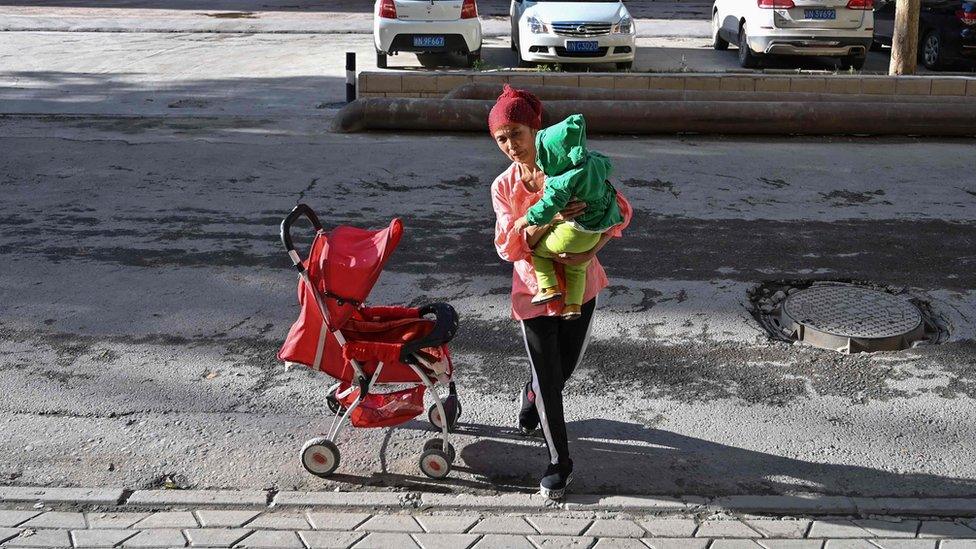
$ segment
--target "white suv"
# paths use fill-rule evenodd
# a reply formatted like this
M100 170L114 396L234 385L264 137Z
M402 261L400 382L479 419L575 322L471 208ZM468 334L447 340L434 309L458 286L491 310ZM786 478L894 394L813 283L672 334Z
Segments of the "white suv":
M798 55L840 57L842 69L861 69L872 42L873 28L873 0L714 0L712 12L713 48L724 51L730 42L738 44L739 62L743 67L754 68L760 65L763 55Z
M618 69L631 69L636 53L636 31L632 17L621 0L512 0L510 11L512 34L512 49L517 52L520 67L530 63L616 63Z
M400 52L413 52L419 55L454 52L466 56L468 66L472 66L481 57L482 29L475 0L376 0L374 15L374 40L377 68L387 68L387 55L395 55Z

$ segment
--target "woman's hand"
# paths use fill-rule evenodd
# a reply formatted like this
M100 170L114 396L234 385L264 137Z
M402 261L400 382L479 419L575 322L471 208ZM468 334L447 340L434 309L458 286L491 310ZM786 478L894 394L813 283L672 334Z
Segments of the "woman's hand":
M564 252L552 257L552 261L566 265L573 266L582 264L593 259L596 255L596 249L592 249L586 252L578 253Z
M587 206L585 202L577 200L574 200L567 203L566 207L553 217L553 222L561 222L570 221L581 214L585 210Z
M513 230L518 232L523 230L530 225L526 216L522 216L516 220L513 224Z

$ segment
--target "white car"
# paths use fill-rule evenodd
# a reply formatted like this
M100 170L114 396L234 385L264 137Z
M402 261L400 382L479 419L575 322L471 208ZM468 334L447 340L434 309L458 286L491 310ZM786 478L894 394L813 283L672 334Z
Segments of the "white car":
M714 0L712 12L713 48L724 51L730 42L737 44L739 61L743 67L754 68L759 66L763 56L772 55L826 56L840 58L842 68L861 70L872 42L873 28L873 0Z
M618 69L631 69L636 53L636 31L633 19L621 0L512 0L510 11L512 32L512 49L517 52L520 67L532 63L616 63Z
M481 57L482 29L475 0L376 0L374 15L374 40L377 68L387 68L387 55L395 55L400 52L413 52L419 55L454 52L466 56L467 66L472 66Z

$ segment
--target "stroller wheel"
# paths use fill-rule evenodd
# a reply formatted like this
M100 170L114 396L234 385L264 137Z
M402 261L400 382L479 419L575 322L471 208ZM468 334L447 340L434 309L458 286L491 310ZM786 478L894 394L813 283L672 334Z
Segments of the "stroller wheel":
M335 443L325 437L318 437L305 442L301 451L301 460L304 467L308 472L319 477L325 478L331 475L338 467L340 460L340 453L338 448Z
M419 466L422 472L427 476L434 479L440 479L444 478L450 473L451 467L451 463L446 454L441 449L428 449L421 454Z
M344 413L345 409L340 403L334 394L330 393L326 398L329 409L335 414Z
M424 446L423 450L425 451L433 449L442 450L443 446L442 447L443 442L441 438L434 438L427 441ZM455 449L452 444L448 441L448 458L452 464L456 457L456 453Z
M456 425L461 413L461 408L460 403L455 395L449 395L443 402L443 406L448 419L448 431L452 431ZM436 404L430 406L428 413L428 419L432 425L439 429L443 428L439 411Z

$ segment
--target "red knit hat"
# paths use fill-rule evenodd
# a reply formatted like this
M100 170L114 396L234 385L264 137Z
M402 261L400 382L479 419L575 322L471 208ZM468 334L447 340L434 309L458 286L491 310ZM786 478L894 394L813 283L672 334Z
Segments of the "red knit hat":
M542 127L542 103L535 95L527 91L515 89L505 83L502 94L498 98L496 103L491 110L488 119L489 132L493 133L500 126L513 123L522 124L537 130Z

